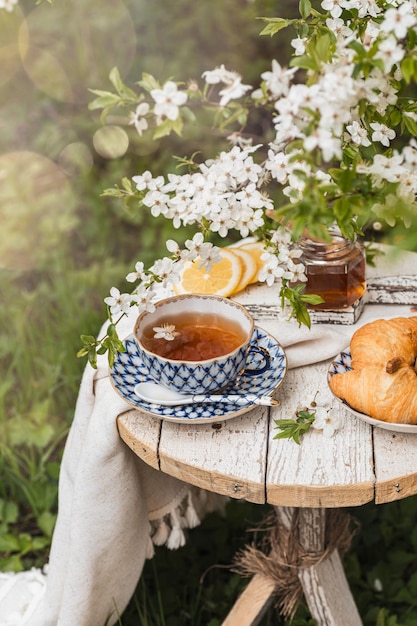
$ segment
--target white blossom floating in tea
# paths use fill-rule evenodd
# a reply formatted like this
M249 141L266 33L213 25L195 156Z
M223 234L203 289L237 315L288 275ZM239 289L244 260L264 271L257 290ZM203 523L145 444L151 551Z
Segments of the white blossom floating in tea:
M162 319L158 321L158 327L145 327L141 339L142 344L146 350L170 360L189 361L202 361L225 355L234 351L246 341L246 335L239 324L212 313L206 314L200 312L175 316L170 315L169 322Z
M153 330L155 332L154 337L156 339L163 339L167 341L173 341L180 333L176 329L175 325L171 324L164 324L158 327L154 327Z

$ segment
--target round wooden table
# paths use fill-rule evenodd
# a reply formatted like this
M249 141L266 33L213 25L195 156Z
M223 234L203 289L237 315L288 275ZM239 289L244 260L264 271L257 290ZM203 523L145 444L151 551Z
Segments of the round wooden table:
M288 370L284 382L275 395L281 402L277 407L257 407L245 414L229 420L205 424L182 424L158 419L134 408L118 417L118 427L121 438L146 463L159 470L193 485L220 494L261 504L269 503L275 507L280 520L288 525L293 514L297 510L300 542L307 551L319 551L323 549L326 509L360 506L372 501L379 505L417 493L417 435L400 433L373 427L345 410L339 402L333 400L332 412L339 416L342 424L332 438L327 438L319 431L312 429L304 436L300 445L289 439L273 439L277 432L274 419L294 417L298 406L310 403L318 391L328 393L326 376L331 360ZM358 626L362 623L346 581L339 556L336 549L328 558L316 565L299 571L299 576L311 614L319 626ZM406 252L399 258L381 258L377 268L369 268L367 302L359 324L370 314L374 317L408 316L413 314L413 305L417 304L416 278L411 275L417 266L417 254ZM274 590L274 582L255 576L224 622L224 626L241 626L256 624ZM236 298L251 310L257 325L279 338L274 332L276 297L272 290L254 287ZM353 332L353 327L344 325L339 328L348 334ZM401 280L380 278L407 275ZM393 302L390 306L378 304L382 300Z

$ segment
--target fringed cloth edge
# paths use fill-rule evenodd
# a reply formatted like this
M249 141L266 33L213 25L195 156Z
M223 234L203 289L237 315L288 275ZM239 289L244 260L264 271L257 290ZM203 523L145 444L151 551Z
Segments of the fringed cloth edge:
M299 570L316 566L328 558L335 549L343 557L349 549L352 539L357 530L358 524L354 518L341 509L327 509L326 514L325 541L323 550L319 552L308 552L300 543L298 536L298 511L295 510L290 527L286 527L278 518L275 513L270 515L264 520L263 525L267 531L258 547L254 544L248 545L236 554L230 570L244 577L251 577L258 574L275 582L275 606L282 617L291 620L294 616L302 598L303 592L300 579L298 574Z
M167 507L153 512L149 515L150 523L150 532L147 549L147 559L154 557L154 545L160 546L164 545L169 549L176 549L185 545L186 541L185 529L190 529L199 525L204 516L213 511L224 513L224 509L229 498L197 488L184 486L173 501Z

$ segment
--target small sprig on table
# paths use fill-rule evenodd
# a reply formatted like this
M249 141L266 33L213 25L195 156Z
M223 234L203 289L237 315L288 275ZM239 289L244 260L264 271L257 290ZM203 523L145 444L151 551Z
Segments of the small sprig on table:
M297 444L300 444L300 437L309 431L315 419L315 412L311 412L306 409L301 409L296 412L296 419L279 419L274 421L277 427L281 432L275 435L274 439L286 438L294 440Z
M297 444L301 444L301 437L310 430L311 427L317 430L321 430L324 436L330 438L340 426L340 420L338 416L331 413L331 405L323 399L317 400L319 392L317 392L312 402L307 406L298 407L295 413L296 419L282 419L274 420L277 428L281 431L273 437L275 439L286 438L294 440Z

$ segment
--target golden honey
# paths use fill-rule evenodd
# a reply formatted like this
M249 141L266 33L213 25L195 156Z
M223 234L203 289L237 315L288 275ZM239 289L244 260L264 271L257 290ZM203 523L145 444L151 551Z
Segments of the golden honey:
M329 309L334 310L347 308L354 304L366 291L366 281L365 277L366 269L365 251L363 245L357 240L352 241L343 237L337 227L330 227L329 232L331 241L316 240L305 235L300 242L300 247L303 253L301 259L306 269L307 282L304 293L320 295L325 302L309 307L316 310L324 310Z

